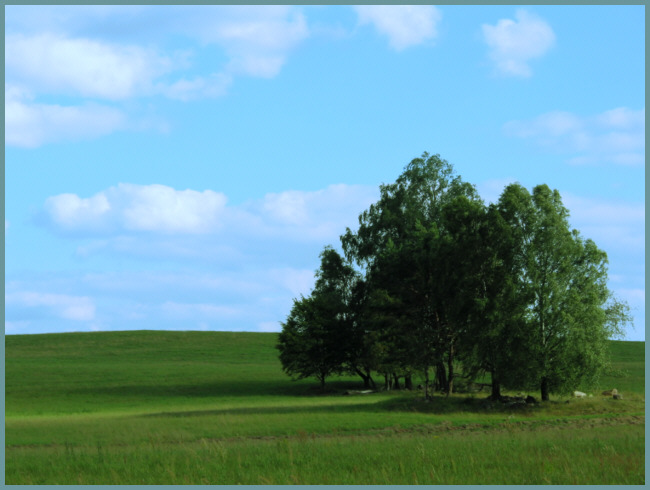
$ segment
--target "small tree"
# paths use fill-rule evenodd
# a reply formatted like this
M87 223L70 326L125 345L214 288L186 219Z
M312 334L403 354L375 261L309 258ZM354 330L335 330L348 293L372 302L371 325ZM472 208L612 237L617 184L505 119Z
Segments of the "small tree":
M321 265L316 274L316 284L310 296L295 300L287 320L283 323L277 347L280 351L280 360L285 372L296 379L315 377L319 380L321 387L324 387L326 378L334 374L340 374L344 370L348 356L345 346L348 344L351 332L350 326L351 318L349 304L352 293L352 287L356 274L352 268L346 265L338 253L330 247L326 247L321 254Z
M282 325L282 329L277 346L280 352L280 359L284 371L295 379L301 379L309 377L316 377L323 389L327 378L342 371L343 356L339 348L340 344L337 338L337 332L332 329L331 315L334 311L331 304L326 297L316 295L295 300L291 311L286 321Z

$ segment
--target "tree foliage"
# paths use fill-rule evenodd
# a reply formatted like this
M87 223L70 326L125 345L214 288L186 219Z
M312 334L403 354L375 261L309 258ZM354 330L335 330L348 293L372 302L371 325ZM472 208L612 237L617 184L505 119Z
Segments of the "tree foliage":
M349 307L352 283L357 274L352 268L344 264L342 258L331 247L326 247L321 254L321 266L317 274L316 286L310 296L296 299L286 322L282 324L282 330L277 347L280 351L280 359L285 372L297 379L315 376L323 387L327 377L343 372L348 353L341 347L346 345L351 332L351 313Z
M408 387L412 374L423 374L428 397L430 374L437 389L449 393L453 390L456 361L461 360L466 375L491 374L492 396L499 397L501 388L539 389L545 401L551 392L565 392L581 382L594 382L606 362L606 340L621 333L622 325L630 320L628 305L614 298L607 286L607 256L595 244L569 227L569 214L557 192L542 184L530 192L517 183L507 186L496 204L485 205L474 187L455 174L452 166L437 155L424 154L410 162L394 183L380 186L380 199L359 215L359 227L355 232L348 228L341 237L343 256L331 247L324 248L312 295L296 300L279 337L280 358L286 373L299 378L315 376L323 384L328 376L345 372L359 374L367 387L374 387L373 372L384 376L386 388L403 376Z

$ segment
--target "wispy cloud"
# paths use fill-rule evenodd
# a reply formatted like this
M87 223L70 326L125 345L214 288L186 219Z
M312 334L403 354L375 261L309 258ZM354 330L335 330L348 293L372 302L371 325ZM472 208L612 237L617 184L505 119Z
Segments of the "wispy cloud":
M95 315L95 306L91 298L84 296L76 296L28 291L20 291L10 293L5 295L5 301L8 307L19 308L26 310L23 314L27 319L33 318L34 310L44 308L55 316L65 320L80 321L90 321L94 319ZM17 321L25 321L25 318L21 318Z
M639 259L643 260L643 253L645 249L645 203L614 202L602 199L586 198L570 193L563 193L563 202L570 212L571 216L571 222L586 238L591 238L606 251L617 251L628 255L635 254L639 255Z
M285 63L290 52L310 35L305 16L300 11L288 6L238 6L221 10L218 15L211 16L204 22L200 23L197 32L204 42L213 43L222 47L230 58L226 71L235 75L245 75L269 78L277 75Z
M508 122L503 126L506 135L530 140L553 151L573 155L566 161L571 164L587 164L610 163L622 165L640 165L644 164L645 134L645 109L636 110L622 107L591 116L581 116L570 112L556 111L546 113L529 120Z
M518 9L515 14L516 20L506 19L499 20L496 25L483 24L482 29L484 40L489 47L489 57L494 62L497 73L507 76L529 77L533 73L528 63L533 59L543 56L555 44L555 35L551 27L541 18L523 9Z
M425 5L368 5L355 7L361 25L372 24L379 33L388 37L389 43L392 48L399 51L434 39L438 33L438 25L443 17L440 10L433 6Z
M314 282L314 270L267 266L250 270L238 263L235 270L203 271L122 271L86 273L70 272L57 275L43 274L10 283L6 297L5 329L12 333L29 333L43 327L44 322L50 331L69 331L70 327L98 330L122 330L148 328L153 325L158 329L186 329L249 330L257 325L263 331L274 331L285 317L291 305L292 298L308 293ZM43 291L65 290L67 295Z
M225 96L237 76L274 78L286 63L292 50L310 36L306 19L298 8L289 6L268 6L68 7L49 7L9 6L8 11L6 46L5 124L7 145L31 148L54 142L96 138L119 130L150 129L160 125L140 122L130 102L136 98L160 96L181 101L188 101ZM189 47L183 51L168 51L165 41L170 34L185 36ZM202 69L196 58L212 50L220 54L220 63Z
M23 89L17 87L5 86L5 141L7 145L28 148L34 148L46 143L57 141L75 141L100 136L124 129L128 126L126 114L122 111L110 106L89 102L74 106L38 103L33 101L33 96Z

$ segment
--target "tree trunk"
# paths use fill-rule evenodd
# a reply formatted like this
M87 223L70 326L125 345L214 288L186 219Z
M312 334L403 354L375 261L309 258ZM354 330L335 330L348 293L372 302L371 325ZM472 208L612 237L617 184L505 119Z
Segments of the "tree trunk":
M500 389L500 383L497 376L496 377L495 373L493 369L491 372L492 383L492 387L491 385L492 390L490 398L493 400L498 400L501 398Z
M388 374L386 373L384 373L384 378L385 382L384 383L384 387L385 391L389 391L390 389L390 379Z
M374 380L371 375L371 373L369 369L366 369L366 374L369 381L370 388L374 390L376 390L376 384Z
M447 397L451 394L453 390L453 378L454 378L453 359L454 355L453 340L450 344L448 362L448 366Z
M368 389L373 388L371 389L375 389L376 387L375 383L371 376L369 369L368 371L367 369L365 373L358 368L356 366L354 369L357 374L361 377L364 383L364 388Z
M549 401L549 390L548 381L547 377L543 376L541 382L541 397L542 401Z
M394 389L398 390L401 389L399 381L399 376L396 375L398 374L393 373L394 385L393 383Z
M412 379L412 375L408 374L410 375L405 376L405 387L406 389L411 391L413 388Z
M430 382L429 377L429 368L425 369L425 400L428 400L429 398L429 386Z
M448 392L448 387L446 386L447 382L446 371L444 363L441 361L436 364L436 386L439 391L443 391Z

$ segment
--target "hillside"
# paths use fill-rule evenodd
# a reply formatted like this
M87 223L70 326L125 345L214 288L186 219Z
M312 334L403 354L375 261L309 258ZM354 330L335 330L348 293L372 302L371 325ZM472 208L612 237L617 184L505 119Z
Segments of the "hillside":
M224 332L126 331L5 336L6 354L6 415L22 414L73 413L122 409L146 404L161 406L189 399L195 402L207 401L211 398L249 395L257 393L279 394L293 387L281 370L274 347L277 335L272 333Z
M277 333L220 332L125 331L5 336L5 371L6 415L90 412L132 408L141 404L164 406L190 400L194 403L209 403L215 398L254 396L298 395L309 391L314 381L291 382L281 369L275 346ZM612 373L601 382L604 389L615 387L623 391L644 393L644 343L612 341ZM356 382L356 378L342 378L342 382ZM336 378L327 384L336 383Z

